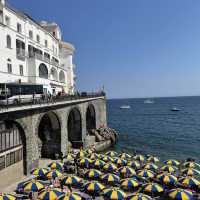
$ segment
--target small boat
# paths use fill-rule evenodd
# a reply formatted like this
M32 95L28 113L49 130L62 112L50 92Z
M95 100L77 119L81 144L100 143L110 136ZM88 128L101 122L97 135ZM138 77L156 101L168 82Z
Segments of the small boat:
M155 102L152 100L148 99L143 102L146 104L153 104Z
M120 109L130 109L131 108L130 105L124 105L120 106Z
M182 110L176 107L174 107L170 110L172 111L176 111L174 112L180 111Z

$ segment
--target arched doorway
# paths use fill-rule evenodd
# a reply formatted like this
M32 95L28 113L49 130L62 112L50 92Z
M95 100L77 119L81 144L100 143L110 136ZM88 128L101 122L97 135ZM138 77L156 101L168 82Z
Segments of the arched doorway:
M68 138L69 142L71 142L73 148L80 148L82 145L82 130L81 115L80 111L76 108L73 108L70 112L68 118Z
M47 66L43 63L42 62L39 66L39 77L41 78L48 79L48 70Z
M96 129L96 115L94 106L91 104L90 104L87 109L86 116L86 125L87 131L88 131L92 129Z
M49 158L54 159L57 153L59 156L61 152L61 128L60 123L58 117L55 113L51 112L47 112L49 113L44 114L40 122L38 130L39 142L38 140L39 150L40 154L41 152L41 157L44 158Z

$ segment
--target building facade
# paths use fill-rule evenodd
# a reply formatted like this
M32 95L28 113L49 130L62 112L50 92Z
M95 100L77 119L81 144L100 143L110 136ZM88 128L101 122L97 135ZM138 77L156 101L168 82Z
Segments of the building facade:
M0 53L1 57L0 62L0 82L20 82L38 84L42 84L46 90L53 94L53 93L64 92L68 94L73 94L75 85L74 78L75 80L73 58L75 49L72 44L62 41L62 35L59 26L55 23L49 23L45 21L38 23L29 16L12 8L6 4L5 0L0 0Z

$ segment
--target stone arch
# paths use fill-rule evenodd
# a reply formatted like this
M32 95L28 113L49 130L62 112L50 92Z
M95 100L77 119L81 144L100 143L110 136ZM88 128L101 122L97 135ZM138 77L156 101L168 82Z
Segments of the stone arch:
M42 62L39 66L39 77L42 78L48 79L48 70L47 66L43 63Z
M68 141L71 142L73 148L80 148L81 145L82 147L82 119L80 110L77 108L75 107L71 109L68 116L67 123L68 137Z
M57 113L52 111L45 113L44 114L40 116L38 123L38 146L39 152L42 158L55 158L55 155L58 154L60 155L61 151L61 121Z
M63 83L65 83L65 73L61 70L59 73L59 81Z
M51 78L56 81L58 80L58 74L56 68L52 67L51 70L51 75L52 77Z
M92 129L96 129L96 113L95 108L93 104L89 104L88 108L87 106L86 117L86 127L87 131L91 130Z

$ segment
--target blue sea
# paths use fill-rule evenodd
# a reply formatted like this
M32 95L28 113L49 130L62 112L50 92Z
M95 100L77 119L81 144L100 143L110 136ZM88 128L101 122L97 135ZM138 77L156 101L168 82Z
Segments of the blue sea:
M146 154L151 154L157 156L162 160L174 158L180 160L184 160L188 158L193 158L199 161L200 159L200 97L178 97L174 98L154 98L154 104L145 104L143 99L120 99L108 100L108 104L107 108L108 114L108 125L116 130L120 133L118 141L115 147L115 150L120 151L126 151L132 153L136 152ZM132 109L119 109L123 105L130 105ZM182 109L178 112L173 112L170 110L174 107Z

